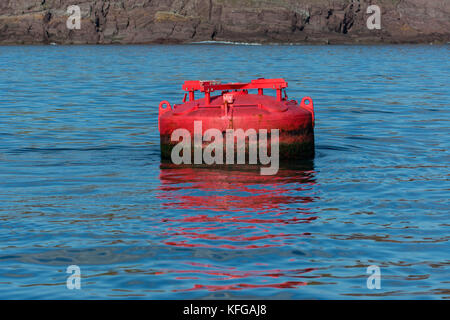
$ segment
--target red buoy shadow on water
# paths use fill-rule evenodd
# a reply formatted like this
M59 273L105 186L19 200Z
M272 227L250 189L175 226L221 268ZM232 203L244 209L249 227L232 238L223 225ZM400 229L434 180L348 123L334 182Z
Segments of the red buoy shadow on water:
M260 78L247 83L232 83L222 84L216 81L186 81L182 87L186 92L182 104L171 105L168 101L161 101L159 108L158 128L160 133L161 155L163 159L173 159L173 155L180 153L184 164L208 162L201 158L202 154L207 151L210 144L215 143L214 156L217 164L243 163L240 155L245 154L246 164L263 163L264 153L273 155L273 151L278 152L280 161L294 159L305 159L314 157L314 106L311 97L305 97L299 102L295 100L289 100L286 93L287 83L284 79L264 79ZM186 143L185 139L190 139L188 148L175 148L182 141ZM264 89L272 89L276 92L275 96L264 95ZM204 98L195 99L195 91L204 92ZM244 141L244 148L236 148L240 141ZM208 136L212 131L214 138ZM262 152L262 145L267 149ZM249 90L257 90L250 94ZM214 91L220 93L213 96ZM274 148L274 139L277 144Z

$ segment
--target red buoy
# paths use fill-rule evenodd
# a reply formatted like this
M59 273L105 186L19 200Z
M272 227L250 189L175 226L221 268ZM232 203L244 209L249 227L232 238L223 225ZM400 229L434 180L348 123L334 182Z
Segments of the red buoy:
M216 129L223 133L224 142L228 137L227 130L231 129L235 130L242 129L245 133L248 145L252 143L247 133L256 132L269 132L268 144L270 144L270 131L277 128L279 135L279 154L280 160L311 158L314 154L314 111L313 102L310 97L304 97L300 103L295 100L288 100L286 92L287 82L282 79L257 79L247 83L232 83L222 84L216 81L186 81L183 85L183 90L187 91L181 104L170 105L169 101L162 101L159 106L159 115L158 124L160 133L161 149L162 158L170 160L173 147L181 140L179 136L173 137L174 130L183 129L192 137L192 152L194 155L196 149L205 149L210 142L200 139L200 145L195 145L194 136L202 135L210 129ZM266 89L272 89L276 92L275 96L264 95ZM204 92L204 97L195 100L195 91ZM248 157L249 146L244 150ZM223 143L225 155L227 144ZM248 92L255 89L254 93ZM215 91L219 94L212 95Z

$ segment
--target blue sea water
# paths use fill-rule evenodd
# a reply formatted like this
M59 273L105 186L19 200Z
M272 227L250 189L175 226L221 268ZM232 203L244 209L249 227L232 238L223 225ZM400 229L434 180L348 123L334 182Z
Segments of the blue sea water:
M226 298L285 299L450 299L449 169L450 125L450 47L425 45L367 46L259 46L201 44L165 46L0 46L0 299L107 299L118 298L171 299ZM181 84L187 79L218 79L224 81L247 81L259 77L287 79L289 98L313 97L316 114L316 158L282 167L276 176L262 177L256 169L170 167L160 163L157 117L159 101L167 99L173 104L182 100ZM81 268L81 290L69 290L66 284L70 264ZM367 266L379 266L381 274L381 289L368 289Z

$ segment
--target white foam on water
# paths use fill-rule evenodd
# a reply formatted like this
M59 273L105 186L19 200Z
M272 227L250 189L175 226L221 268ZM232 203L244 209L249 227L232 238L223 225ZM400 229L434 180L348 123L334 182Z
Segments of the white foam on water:
M205 41L191 42L191 44L215 44L234 45L244 45L259 46L263 44L259 43L252 43L242 42L224 41L218 41L208 40L210 41Z

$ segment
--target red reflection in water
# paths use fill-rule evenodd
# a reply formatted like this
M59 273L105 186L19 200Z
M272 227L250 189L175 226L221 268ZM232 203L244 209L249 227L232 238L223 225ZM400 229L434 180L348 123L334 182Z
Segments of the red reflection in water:
M279 247L284 248L291 246L298 248L302 240L311 236L306 226L318 219L311 210L309 203L315 202L314 189L315 180L313 168L293 169L281 169L276 176L261 176L259 170L231 170L223 168L205 168L183 167L172 165L162 165L160 176L161 184L158 195L163 207L168 209L164 216L151 219L156 221L154 230L148 232L157 234L165 245L183 248L207 248L225 250L240 250L244 252L250 249L255 249ZM173 274L175 279L189 284L189 288L174 290L179 291L205 290L209 291L230 290L241 290L251 288L274 288L287 289L305 285L306 281L295 281L313 268L292 270L271 269L266 261L252 261L254 265L266 270L241 271L233 268L195 262L188 263L196 268L185 270L164 270L158 274ZM201 281L231 281L237 279L246 279L245 283L235 283L219 285L197 284ZM271 283L266 279L278 279L279 283ZM194 286L192 279L198 281Z
M228 270L232 268L228 268L226 271L216 270L167 270L162 273L187 273L192 274L199 273L207 275L212 275L225 277L216 279L217 280L231 280L248 278L261 277L278 278L287 276L296 278L305 277L301 275L316 270L313 268L295 270L280 270L246 271ZM193 288L173 290L174 292L181 291L204 290L212 291L227 290L240 290L248 288L295 288L299 286L307 285L307 282L301 281L285 281L287 282L277 283L251 284L243 283L223 285L204 285L196 284ZM174 279L183 280L195 280L200 278L193 276L178 276ZM311 278L315 277L309 276Z
M235 170L200 168L170 165L161 165L160 179L162 184L159 198L166 200L165 207L169 209L177 208L182 209L207 209L213 211L265 213L277 214L282 208L290 204L308 203L314 201L314 197L307 193L315 183L313 170L287 170L281 169L276 176L261 176L259 170ZM303 208L305 212L308 208Z
M314 172L311 167L299 169L281 169L276 176L261 176L260 171L246 167L240 170L232 170L223 168L201 168L163 164L160 175L161 185L158 198L163 200L163 206L169 209L171 215L159 218L159 224L164 232L153 231L166 239L162 243L171 246L198 248L253 249L283 246L296 239L309 236L309 232L299 232L297 227L294 232L272 232L280 226L309 223L317 219L305 205L314 201L312 188L315 183ZM174 210L180 211L180 215L173 215ZM207 213L198 213L199 209ZM217 214L220 210L226 214Z
M178 233L167 234L173 236L177 236L181 235L187 238L198 239L218 240L237 241L252 241L264 239L269 239L279 237L295 237L305 235L305 233L301 234L282 234L284 233L276 234L269 234L257 236L252 236L248 237L242 236L219 236L212 234L206 234L190 232L191 233L185 232L176 232Z
M241 284L219 285L203 285L197 284L192 288L188 289L172 290L174 292L188 291L203 290L213 291L234 290L241 290L251 288L270 288L289 289L296 288L299 286L303 286L308 284L306 282L290 281L281 283L263 284L256 285L252 284L239 283Z
M265 277L276 278L283 277L287 276L295 278L299 278L304 277L304 274L315 270L315 268L297 269L292 269L284 270L278 269L258 270L240 271L233 268L222 268L222 271L219 267L215 267L210 269L195 269L167 270L158 272L158 274L168 274L172 273L185 274L185 273L192 274L201 274L206 275L225 276L221 280L239 279L258 276L259 277ZM313 278L313 276L309 276L309 278Z
M286 224L303 223L311 221L317 219L315 216L311 217L303 218L299 218L295 217L291 219L257 219L253 218L249 219L242 219L250 216L233 217L229 218L222 218L229 215L223 215L215 216L211 217L206 215L198 215L184 218L176 219L165 218L161 219L161 222L173 221L182 222L220 222L224 223L235 222L240 223L238 222L249 223L279 223Z
M278 246L280 245L271 245L267 244L261 245L248 245L242 246L228 245L224 244L218 245L196 244L188 243L185 241L167 241L163 243L170 246L185 247L189 247L194 248L192 247L203 248L213 248L236 249L251 249L266 248Z

